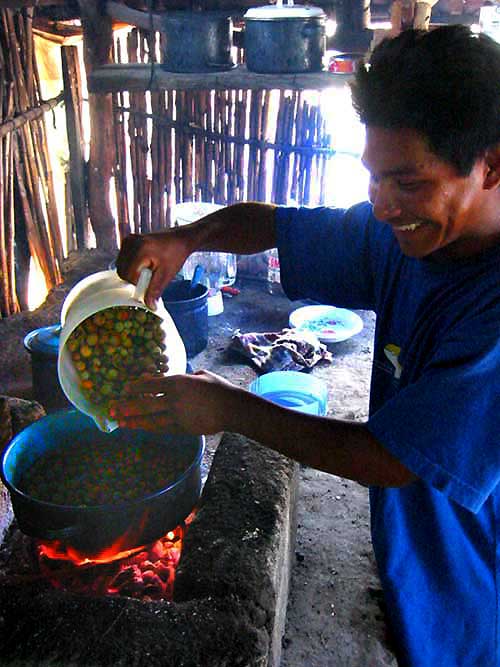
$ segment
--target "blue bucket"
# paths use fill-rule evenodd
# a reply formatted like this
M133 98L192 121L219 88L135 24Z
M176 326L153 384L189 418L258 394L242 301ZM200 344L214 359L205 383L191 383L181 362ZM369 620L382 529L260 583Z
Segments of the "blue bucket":
M162 293L162 299L165 307L174 321L184 344L188 358L191 358L206 348L208 341L208 288L204 285L199 283L192 286L190 280L173 281Z
M56 324L32 330L24 337L24 347L30 353L31 359L33 398L43 406L48 413L71 406L60 386L57 369L57 365L61 324Z

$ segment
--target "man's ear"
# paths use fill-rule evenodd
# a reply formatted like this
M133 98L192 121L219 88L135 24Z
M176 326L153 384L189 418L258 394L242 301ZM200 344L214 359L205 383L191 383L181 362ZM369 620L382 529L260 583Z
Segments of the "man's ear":
M498 144L494 147L492 147L487 150L485 156L485 161L487 169L485 176L484 185L484 189L492 189L500 187L500 144Z

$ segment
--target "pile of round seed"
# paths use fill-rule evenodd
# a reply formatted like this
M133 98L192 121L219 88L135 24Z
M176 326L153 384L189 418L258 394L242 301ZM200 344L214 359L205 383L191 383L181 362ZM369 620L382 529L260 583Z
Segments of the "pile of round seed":
M193 448L149 441L145 443L122 442L120 438L109 438L106 443L89 443L84 447L80 444L62 447L51 451L33 463L19 480L19 488L34 499L62 505L77 506L93 506L134 500L162 490L180 478L194 460Z
M162 322L158 316L142 308L125 306L118 306L99 311L78 325L68 338L67 347L81 382L82 393L91 403L101 405L107 413L110 401L119 398L125 382L133 379L144 373L164 372L167 367L167 360L165 356L164 332L161 326Z

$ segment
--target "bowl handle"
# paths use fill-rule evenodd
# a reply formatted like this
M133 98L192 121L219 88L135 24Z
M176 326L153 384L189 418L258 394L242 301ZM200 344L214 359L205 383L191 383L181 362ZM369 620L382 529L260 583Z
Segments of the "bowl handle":
M151 269L147 268L142 268L134 293L134 299L135 299L144 303L145 293L149 285L152 275Z

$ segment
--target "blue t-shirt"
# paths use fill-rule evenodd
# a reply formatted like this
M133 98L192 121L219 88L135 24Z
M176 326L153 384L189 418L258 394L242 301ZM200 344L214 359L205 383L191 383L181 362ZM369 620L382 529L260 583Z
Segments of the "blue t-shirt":
M376 221L370 204L364 202L349 209L277 209L277 230L282 284L290 299L310 298L326 304L372 310L377 314L368 428L382 445L419 477L417 481L403 488L370 488L372 540L385 596L388 617L398 648L399 664L406 667L500 667L499 561L500 555L500 253L500 246L472 258L439 264L429 259L408 258L402 254L389 226Z

